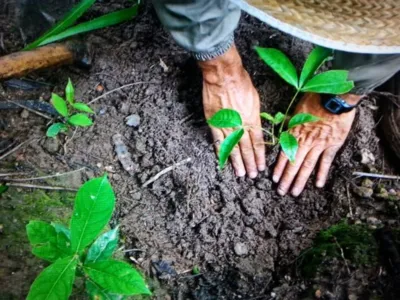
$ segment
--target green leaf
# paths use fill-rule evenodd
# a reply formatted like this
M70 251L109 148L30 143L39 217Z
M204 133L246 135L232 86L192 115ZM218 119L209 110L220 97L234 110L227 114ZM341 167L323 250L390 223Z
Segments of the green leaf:
M99 17L87 22L77 25L55 35L53 35L43 40L38 46L41 46L57 41L64 39L71 36L87 32L118 24L131 19L132 17L137 15L137 10L138 6L136 4L135 6L115 12L107 14L103 16Z
M61 131L63 131L67 130L68 127L65 124L61 123L54 123L47 129L46 136L49 137L54 137L58 135Z
M220 147L219 156L219 166L221 170L223 168L231 153L234 148L239 142L244 133L244 129L240 129L233 132L225 138Z
M92 244L88 251L85 263L95 262L98 261L110 259L112 255L117 246L119 240L118 231L118 227L105 233L98 237L96 241Z
M332 94L343 94L349 92L354 86L354 81L347 81L348 71L338 70L332 70L317 75L310 79L300 91L307 92L323 93Z
M85 112L94 114L94 112L89 106L84 103L75 103L71 106L77 110L79 110Z
M41 299L56 300L61 300L68 299L70 295L72 290L72 286L75 278L75 272L77 264L77 260L74 256L70 256L58 260L54 263L43 270L33 283L31 287L28 295L26 300L37 300Z
M69 123L73 125L78 126L85 127L90 126L94 123L93 122L87 115L81 113L77 113L77 114L72 115L68 120Z
M7 191L8 190L8 186L4 185L5 184L0 184L0 195Z
M69 77L68 82L68 83L65 90L66 98L69 103L69 104L73 105L75 101L74 97L75 93L73 85L71 80Z
M90 279L111 293L115 293L125 295L151 295L151 293L145 283L145 282L139 272L134 269L128 264L122 261L110 260L101 261L84 265L84 270L87 275L89 275Z
M71 248L73 252L80 252L95 239L110 219L115 205L115 196L111 186L105 175L103 177L92 179L81 186L76 195L74 208L70 226L71 234Z
M36 256L45 260L52 262L63 256L59 250L57 246L57 234L55 228L51 225L45 222L39 221L30 221L26 227L28 238L31 244L32 248L32 253Z
M296 138L291 134L286 131L281 133L279 140L279 142L281 146L283 151L290 161L290 162L294 162L298 148L298 143Z
M275 114L274 119L274 123L275 125L279 124L283 122L285 118L285 115L283 113L279 112Z
M57 235L57 247L60 251L66 255L68 255L72 254L71 251L70 232L70 230L64 226L60 224L53 224L51 225L55 228Z
M80 17L93 5L96 0L82 0L79 4L74 7L66 16L48 31L36 40L25 47L24 50L31 50L39 46L42 42L48 38L57 34L63 31L67 28L74 24L76 20Z
M68 116L68 109L65 100L56 94L53 93L52 96L51 102L54 107L61 116L66 117Z
M263 118L272 123L274 123L275 119L273 116L265 112L263 112L259 115Z
M318 46L312 50L307 59L304 65L300 76L299 87L301 88L306 83L309 78L311 78L324 62L332 56L332 51L333 50Z
M207 122L210 125L217 128L227 128L238 127L242 126L242 120L240 115L237 111L230 109L221 109L210 118Z
M255 47L256 51L263 61L273 69L281 78L294 87L298 88L298 78L296 70L294 66L288 57L284 53L279 50L272 48L267 48Z
M198 267L197 265L193 267L192 271L193 275L199 275L200 274L200 270L199 265Z
M307 123L311 122L315 122L321 119L313 115L306 113L300 113L298 114L297 114L290 119L288 127L290 129L296 126Z
M125 299L125 296L116 294L114 294L107 292L107 290L101 287L97 284L89 279L86 282L86 290L92 300L121 300Z

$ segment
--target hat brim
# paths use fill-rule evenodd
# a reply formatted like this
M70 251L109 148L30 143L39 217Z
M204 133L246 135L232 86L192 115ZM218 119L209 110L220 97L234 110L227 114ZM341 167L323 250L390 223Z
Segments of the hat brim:
M394 11L390 5L386 7L387 11L381 14L389 23L385 26L381 25L384 20L377 20L373 18L360 18L360 13L352 15L345 15L332 11L313 10L313 8L301 6L298 1L256 0L243 1L241 0L230 0L244 11L264 22L284 32L299 38L324 47L350 52L360 53L383 54L387 54L400 53L400 9ZM361 23L367 20L372 23L365 26ZM331 16L330 20L326 17L326 23L323 21L326 16ZM313 22L315 20L315 27L309 24ZM288 10L297 10L294 14ZM347 21L346 26L343 26L343 21ZM379 26L373 26L375 21ZM395 7L399 5L393 2ZM318 22L322 22L322 26Z

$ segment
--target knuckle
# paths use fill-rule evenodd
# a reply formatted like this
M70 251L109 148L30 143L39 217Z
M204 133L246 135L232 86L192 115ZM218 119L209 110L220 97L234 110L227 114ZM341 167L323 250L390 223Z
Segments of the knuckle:
M316 161L313 159L305 159L303 163L303 167L307 169L311 169L314 168Z

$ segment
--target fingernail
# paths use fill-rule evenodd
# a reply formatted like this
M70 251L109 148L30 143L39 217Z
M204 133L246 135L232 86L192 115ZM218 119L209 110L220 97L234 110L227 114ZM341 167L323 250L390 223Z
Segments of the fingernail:
M265 165L259 165L258 167L258 171L262 172L263 171L267 168L266 167Z
M238 170L240 171L236 171L236 176L241 177L245 176L246 174L245 170Z
M299 196L300 192L301 193L300 189L296 188L293 188L292 192L292 196L296 197Z
M273 182L277 183L279 180L279 176L275 175L274 175L272 179L273 181Z
M283 189L279 188L278 187L277 193L282 196L284 196L286 193Z
M256 172L252 172L248 174L249 178L253 179L253 178L257 177L258 173Z
M317 181L316 184L317 189L318 188L322 188L324 186L324 182L322 181Z

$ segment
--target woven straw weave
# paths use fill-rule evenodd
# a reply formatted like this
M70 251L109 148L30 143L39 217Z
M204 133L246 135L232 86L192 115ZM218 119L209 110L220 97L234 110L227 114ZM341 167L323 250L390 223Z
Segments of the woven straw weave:
M274 0L232 0L244 10L272 26L303 39L328 47L340 50L367 53L400 53L400 0Z

